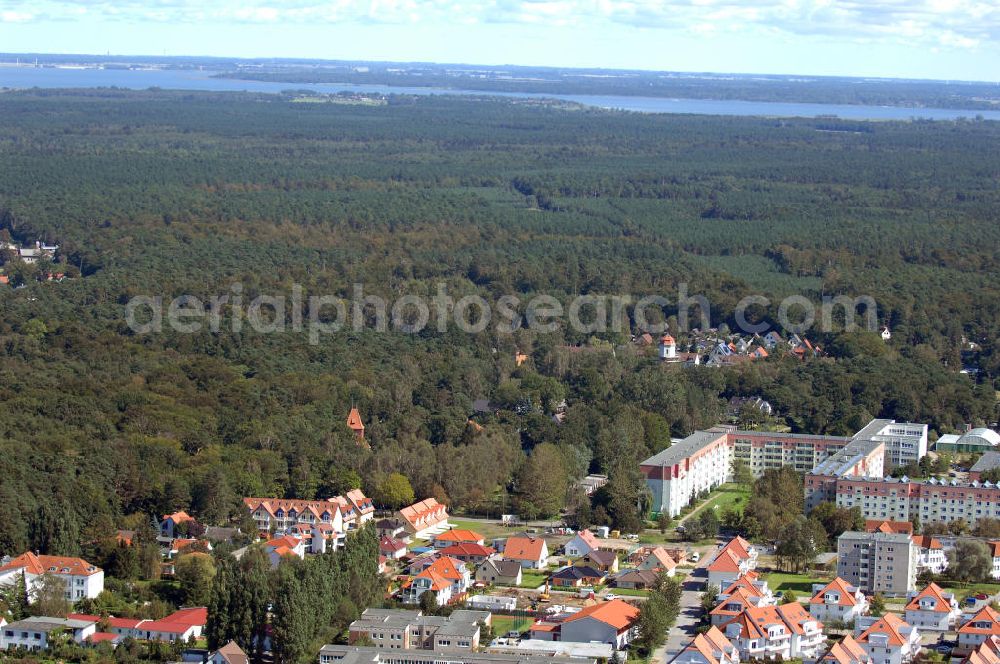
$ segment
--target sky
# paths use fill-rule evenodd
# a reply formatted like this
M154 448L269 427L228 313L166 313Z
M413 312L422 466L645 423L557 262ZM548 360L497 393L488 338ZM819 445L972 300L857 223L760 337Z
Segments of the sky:
M1000 81L1000 0L609 0L0 0L0 52L268 57L617 68L678 71L863 76Z

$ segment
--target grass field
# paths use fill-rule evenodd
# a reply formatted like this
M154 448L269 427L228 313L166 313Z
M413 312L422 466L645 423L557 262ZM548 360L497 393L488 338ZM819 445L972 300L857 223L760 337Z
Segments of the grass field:
M807 599L811 596L813 583L825 583L829 581L829 578L822 578L814 575L786 573L782 572L773 572L764 577L773 593L780 591L786 592L790 590L795 592L802 599Z
M695 516L706 509L714 509L719 517L728 509L733 509L736 511L741 512L746 503L749 493L746 489L742 488L735 484L730 483L721 486L712 492L708 499L692 512L687 515L685 519Z
M519 587L530 588L536 588L544 584L548 576L547 574L526 570L522 570L522 582Z
M961 599L967 596L981 593L992 595L1000 592L1000 584L996 583L976 583L966 584L954 582L943 582L940 584L943 589L953 592L957 598Z
M625 588L611 588L609 592L616 595L635 596L649 596L649 591L645 590L641 590Z
M523 617L500 615L494 614L492 619L493 633L498 636L504 635L511 631L525 632L532 625L532 619L527 617Z

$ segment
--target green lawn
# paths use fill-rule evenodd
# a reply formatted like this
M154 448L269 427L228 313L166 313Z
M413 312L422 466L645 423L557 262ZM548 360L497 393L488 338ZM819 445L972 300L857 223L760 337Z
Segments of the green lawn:
M645 590L641 590L625 588L612 588L608 590L612 594L618 595L635 596L649 596L649 591Z
M953 592L957 598L961 599L967 596L981 593L991 595L1000 592L1000 584L996 583L975 583L967 584L956 582L941 582L940 584L943 589Z
M774 572L766 575L765 579L773 592L793 590L801 599L807 599L812 595L812 583L826 583L831 579L825 578L820 578L814 575L785 573L783 572Z
M488 544L490 540L495 538L506 537L514 533L521 532L523 528L520 530L502 526L498 524L490 524L450 517L449 522L454 528L467 529L475 531L484 536Z
M533 571L522 570L522 582L518 587L531 588L536 588L544 584L549 575Z
M749 496L749 491L735 484L729 483L721 486L713 491L707 500L686 516L685 519L695 515L706 509L714 509L716 513L720 518L723 513L729 509L732 509L738 512L742 512Z
M532 623L532 619L527 617L523 617L500 615L494 614L492 618L493 633L498 636L502 636L511 631L526 632Z

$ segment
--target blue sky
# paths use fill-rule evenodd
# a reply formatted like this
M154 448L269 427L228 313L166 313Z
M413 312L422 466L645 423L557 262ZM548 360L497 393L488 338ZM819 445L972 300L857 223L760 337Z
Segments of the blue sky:
M571 66L719 72L875 76L1000 81L1000 0L761 0L747 3L730 0L45 0L0 0L0 50L7 52L90 53L288 57Z

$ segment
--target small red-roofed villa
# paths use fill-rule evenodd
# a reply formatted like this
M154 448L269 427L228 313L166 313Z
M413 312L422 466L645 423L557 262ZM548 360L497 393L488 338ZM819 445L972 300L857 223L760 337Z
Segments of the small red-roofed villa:
M856 623L855 630L856 634L855 639L876 664L907 664L921 651L920 636L917 629L895 614L887 613L881 617L860 617Z
M43 575L50 574L62 579L66 585L65 598L73 602L86 598L95 598L104 590L104 573L102 569L93 565L82 558L61 556L37 555L29 551L0 566L0 586L14 585L19 576L23 578L29 597Z
M846 624L851 624L859 617L865 615L869 608L869 603L863 592L857 587L850 584L842 578L838 577L827 584L813 584L814 595L809 601L807 608L810 614L820 620L827 622L840 622Z
M703 634L698 635L671 660L668 664L739 664L739 652L718 628L713 626Z
M993 636L1000 636L1000 614L990 606L986 605L958 628L958 648L971 650Z
M822 664L873 664L875 663L862 646L851 636L847 634L841 641L834 643L828 651L818 661Z
M910 593L909 601L905 607L905 618L906 622L922 630L939 631L948 631L953 629L961 614L961 609L953 593L946 592L935 583L931 583L919 593Z

